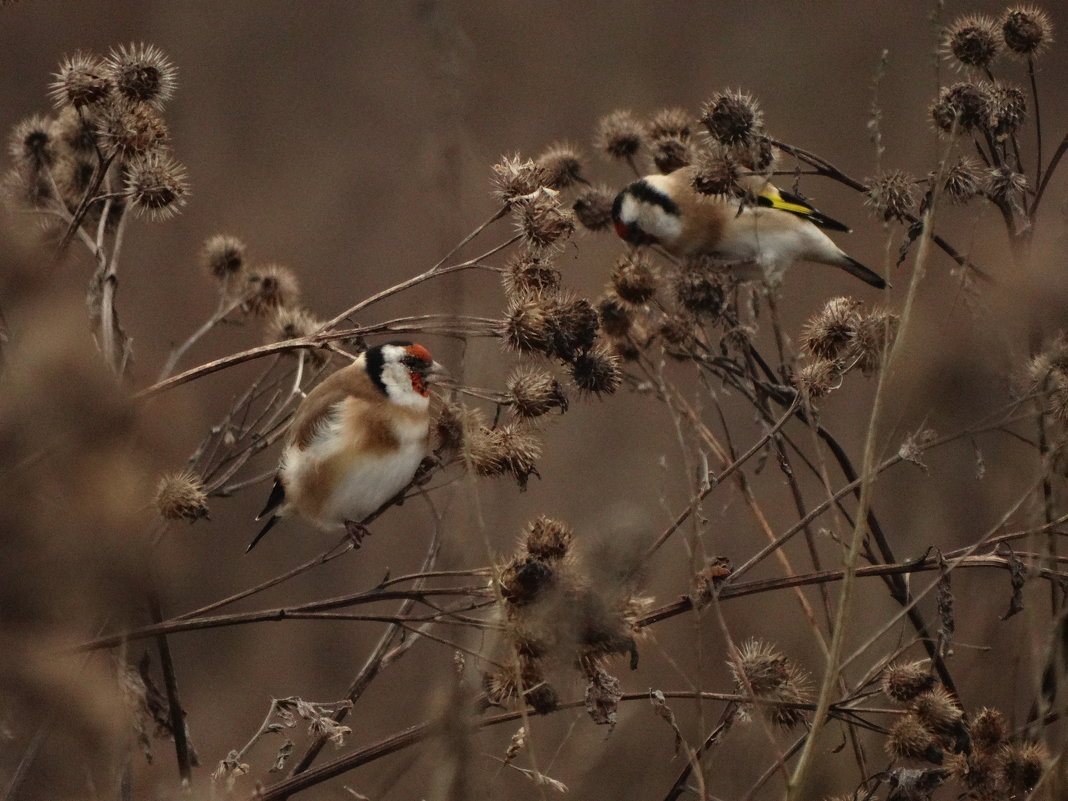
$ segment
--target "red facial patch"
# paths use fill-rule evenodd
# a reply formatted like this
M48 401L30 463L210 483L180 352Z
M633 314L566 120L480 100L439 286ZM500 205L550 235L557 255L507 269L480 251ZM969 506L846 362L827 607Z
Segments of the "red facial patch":
M628 226L620 220L613 221L615 230L618 236L625 241L627 241L629 233Z
M417 359L429 363L433 361L432 357L427 349L421 345L417 344L407 345L405 349L408 353Z
M425 397L429 397L429 392L424 374L416 371L410 371L409 374L413 389L417 393Z

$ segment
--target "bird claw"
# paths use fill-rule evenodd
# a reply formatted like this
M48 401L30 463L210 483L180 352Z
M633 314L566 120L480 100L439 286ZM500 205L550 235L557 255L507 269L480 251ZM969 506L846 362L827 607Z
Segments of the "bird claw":
M344 524L346 535L353 544L355 549L360 549L363 539L371 534L370 530L360 523L356 521L346 520Z

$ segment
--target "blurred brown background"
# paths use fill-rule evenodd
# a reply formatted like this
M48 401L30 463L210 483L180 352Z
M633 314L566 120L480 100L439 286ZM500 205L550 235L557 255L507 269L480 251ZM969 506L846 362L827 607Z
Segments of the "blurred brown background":
M668 105L695 110L715 90L739 86L759 98L771 134L822 155L857 179L894 166L924 177L938 156L927 105L953 72L933 56L935 3L433 2L120 2L25 0L0 9L0 128L48 108L46 86L63 55L141 41L157 44L179 68L179 88L167 111L176 154L189 169L193 197L174 221L131 225L120 269L119 307L135 347L134 383L150 384L169 350L212 312L215 291L195 263L203 239L221 231L244 238L254 261L279 261L298 271L307 305L325 317L432 264L493 211L491 165L503 154L535 155L554 140L574 141L589 155L589 176L621 186L630 176L591 151L590 136L599 117L622 106L646 115ZM0 300L13 340L9 358L31 366L10 382L2 442L10 446L2 523L3 640L32 676L0 688L0 771L7 776L50 709L58 720L27 785L27 798L56 785L74 797L114 797L125 739L121 703L103 655L73 665L59 650L128 619L138 623L151 490L159 471L179 466L255 370L247 366L194 382L115 420L110 389L94 369L82 299L91 267L80 253L56 265L36 251L24 217L5 210L0 217ZM944 255L936 255L921 289L906 364L893 378L882 449L887 454L921 424L947 434L1002 406L1032 344L1065 326L1068 301L1065 175L1050 186L1032 267L1023 275L1009 260L996 212L976 206L945 211L946 236L998 279L972 299L959 292ZM690 481L670 419L655 399L626 393L584 402L545 427L546 453L526 494L505 480L461 481L439 496L449 508L443 567L481 566L510 551L522 523L539 512L568 519L585 544L649 542L684 505ZM375 625L318 621L220 629L170 638L192 735L202 760L195 784L204 798L225 794L206 774L258 727L273 697L339 698L380 631ZM1008 437L981 440L990 475L978 482L968 439L929 456L927 472L907 465L885 476L874 502L902 557L975 541L1025 489L1038 468L1035 453ZM172 526L157 552L165 614L178 614L265 579L320 552L329 542L298 522L288 522L245 557L264 487L212 504L212 521ZM533 722L537 765L570 787L573 797L660 798L679 770L669 729L640 701L625 706L611 735L574 710ZM975 572L958 577L958 669L968 704L993 704L1018 717L1026 708L1046 628L1037 612L999 623L1009 595L1005 576ZM244 605L255 609L351 591L417 568L429 535L426 510L413 502L386 515L363 551ZM349 719L360 746L435 714L451 677L451 649L426 641L380 679ZM636 674L617 666L624 689L729 689L719 625L709 616L678 618L655 628ZM308 792L306 798L345 799L344 784L372 798L438 797L435 748L409 750ZM724 608L734 638L768 637L819 676L820 655L792 597L782 593ZM504 301L492 277L476 274L427 285L371 310L361 323L424 310L498 316ZM807 179L802 187L826 212L855 226L846 249L873 268L895 252L901 235L868 217L857 195L835 184ZM836 293L881 300L839 271L799 264L788 277L780 301L788 334ZM709 768L716 797L738 798L767 766L767 743L759 727L737 728ZM742 562L765 541L726 485L706 502L705 549ZM499 386L516 360L491 341L468 345L425 336L436 357L476 386ZM613 239L579 233L558 259L566 284L596 298L620 247ZM873 385L855 376L822 407L824 420L858 456ZM1063 95L1068 49L1057 41L1040 63L1046 159L1068 127ZM91 453L66 459L49 485L22 483L27 461L47 442L71 443L100 425ZM680 536L654 562L648 590L664 603L687 591L691 563ZM136 798L175 797L173 748L157 741L153 766L134 754ZM843 734L830 725L811 797L853 790L848 756L830 754ZM192 349L183 368L257 343L261 334L251 327L222 327ZM476 755L481 781L499 797L542 797L524 778ZM783 530L797 518L781 478L771 465L753 481ZM863 586L856 635L894 611L881 584ZM697 742L719 714L719 707L675 704L685 733ZM885 48L888 62L878 88L884 153L878 158L868 132L875 74ZM741 451L761 432L740 403L732 421ZM513 728L477 735L474 752L501 754ZM967 11L1000 12L1002 4L953 2L940 12L944 23ZM250 754L254 778L268 781L269 745ZM1059 41L1068 30L1068 12L1048 3ZM909 273L899 270L889 302L898 306ZM1005 61L999 74L1022 82L1021 66ZM1033 522L1038 507L1028 503L1013 524ZM1035 587L1032 608L1040 608L1049 590ZM125 656L135 662L146 645L136 642ZM775 779L757 797L779 797ZM872 765L884 759L874 739Z

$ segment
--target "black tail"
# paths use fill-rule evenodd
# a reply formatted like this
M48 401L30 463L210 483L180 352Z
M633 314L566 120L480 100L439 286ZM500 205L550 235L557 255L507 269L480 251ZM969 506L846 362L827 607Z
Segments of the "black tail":
M255 545L260 541L268 531L272 529L277 522L282 518L276 514L271 516L263 527L251 542L246 549L246 553L250 552Z
M887 283L885 279L848 255L843 254L846 261L838 265L851 274L868 284L877 288L882 289L887 288Z

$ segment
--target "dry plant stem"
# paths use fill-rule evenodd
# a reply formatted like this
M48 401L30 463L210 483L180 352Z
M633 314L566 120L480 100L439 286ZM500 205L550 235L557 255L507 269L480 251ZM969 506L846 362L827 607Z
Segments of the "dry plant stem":
M0 797L0 801L15 801L23 781L42 746L50 733L57 717L58 710L51 710L39 724L33 737L19 761Z
M187 735L183 709L180 698L173 660L166 634L161 633L155 637L160 660L168 706L170 726L176 753L179 775L183 785L188 786L191 781L192 762ZM148 603L151 621L155 624L160 624L164 621L155 577L152 578L153 584L148 592Z
M1036 212L1051 178L1064 154L1068 149L1068 135L1067 133L1060 143L1049 163L1044 174L1041 174L1037 190L1033 201L1030 208L1029 214L1033 218Z
M781 770L781 765L778 761L777 763L769 767L739 801L752 801L756 794L775 774ZM783 755L783 760L788 760L794 756L803 746L808 735L806 734L798 738L786 751ZM860 775L867 775L866 771L862 771ZM853 731L854 726L850 726L848 730Z
M225 295L220 293L216 309L206 322L195 331L184 341L173 348L157 379L157 382L164 380L170 376L178 362L189 348L221 322L229 314L233 311L243 302L243 298L229 298Z
M57 256L62 254L66 249L75 233L81 229L81 225L90 205L98 200L97 194L115 157L115 153L100 160L93 182L87 189L73 215L70 223L57 249Z
M354 704L382 669L385 656L403 635L403 630L398 624L394 623L388 626L346 692L345 699ZM321 736L310 745L291 771L290 776L298 774L309 768L328 741L328 737ZM441 537L441 527L439 519L419 573L425 574L433 569L440 551ZM408 616L415 604L415 598L406 598L398 608L396 613L398 617ZM350 707L341 707L335 713L333 717L336 722L341 723L348 714ZM425 580L421 578L415 581L413 589L419 590L423 588Z
M715 746L729 730L737 716L739 705L735 702L731 702L725 707L719 723L706 738L699 749L693 750L687 763L664 798L664 801L676 801L688 790L687 783L689 778L698 766L701 756ZM707 798L707 789L704 785L703 775L701 771L697 770L698 779L702 784L702 792L700 798Z
M861 491L853 534L845 561L845 569L826 668L821 685L817 707L810 722L810 732L787 787L787 801L795 801L804 797L805 787L819 733L826 719L833 689L837 685L842 667L841 660L845 641L847 622L852 605L857 565L863 542L867 534L866 524L876 477L876 436L885 399L887 375L895 365L908 331L917 290L925 271L930 247L936 195L932 195L932 200L925 213L918 249L904 304L902 308L898 333L880 370L865 441L861 473ZM944 157L938 171L940 179L945 163Z

